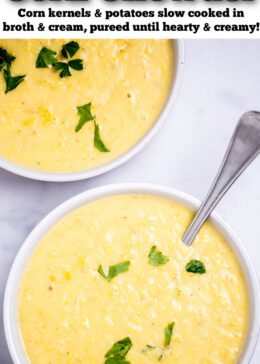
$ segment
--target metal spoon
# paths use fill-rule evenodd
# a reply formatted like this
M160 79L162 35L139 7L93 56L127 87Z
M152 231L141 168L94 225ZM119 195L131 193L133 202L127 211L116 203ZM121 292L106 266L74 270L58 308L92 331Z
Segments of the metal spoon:
M183 236L182 241L189 247L203 224L217 204L235 181L247 167L257 156L260 152L260 112L251 111L243 114L239 121L231 140L219 170L207 195L191 224Z

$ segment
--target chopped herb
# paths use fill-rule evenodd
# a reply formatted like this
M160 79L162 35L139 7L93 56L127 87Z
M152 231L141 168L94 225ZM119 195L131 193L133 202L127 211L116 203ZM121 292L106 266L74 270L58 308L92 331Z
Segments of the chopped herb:
M61 53L62 53L63 57L67 58L70 57L68 56L73 57L79 49L80 47L78 43L79 42L72 41L68 43L64 45L63 45Z
M87 122L95 119L95 115L94 117L91 113L91 103L89 103L82 106L77 107L77 113L80 117L80 119L75 129L76 132L78 132L84 125Z
M125 360L125 358L130 349L131 349L132 345L131 339L128 337L116 342L109 351L105 354L105 358L107 358L105 362L105 364L130 364L130 362Z
M101 152L110 152L110 150L106 147L101 139L99 130L99 126L95 121L95 125L94 140L94 144L95 148L99 150Z
M56 54L56 52L49 49L45 47L43 47L40 52L36 61L36 68L48 68L48 65L54 65L57 61L55 57L54 57Z
M94 120L95 131L94 132L94 144L95 148L99 150L101 152L110 152L110 151L105 145L102 140L100 135L99 126L96 122L95 120L95 116L92 115L91 110L91 103L89 103L82 106L77 107L77 113L80 117L80 119L76 127L75 126L75 131L78 132L84 125L86 123L90 121Z
M105 274L101 265L98 268L98 272L109 282L115 277L120 274L128 271L130 265L130 261L126 261L126 262L119 263L115 265L109 267L108 275L105 275Z
M26 75L17 76L13 77L10 70L12 62L15 60L15 57L10 54L4 49L0 46L0 72L3 68L4 70L4 77L6 84L6 88L5 93L7 93L12 90L16 88L20 83L24 81Z
M145 349L142 350L142 353L146 354L147 352L151 350L156 349L156 346L151 345L147 344Z
M74 59L76 60L72 60L68 62L69 65L72 69L77 70L81 70L83 69L83 65L82 62L84 62L80 59Z
M60 78L71 76L70 68L78 71L83 69L83 65L81 59L70 60L69 62L57 62L56 56L56 52L45 47L43 47L38 56L36 63L36 68L48 68L48 64L54 66L56 70L60 71ZM76 52L79 48L78 42L71 42L63 46L62 51L62 55L67 59L69 54L71 58Z
M9 66L7 69L4 69L4 76L6 83L6 88L5 93L7 93L12 90L16 88L21 82L23 82L26 75L24 75L13 77L12 78L11 74Z
M155 349L156 347L152 345L149 345L149 344L145 346L149 349Z
M164 352L164 350L157 346L153 345L146 345L146 348L142 350L142 353L146 355L147 357L147 355L153 359L153 360L157 359L159 361L163 358Z
M62 62L58 62L54 64L54 66L57 71L61 70L60 75L61 78L71 76L71 75L68 63Z
M132 347L132 343L130 338L128 337L116 342L109 351L105 354L105 358L109 358L112 356L120 356L123 360L131 348Z
M54 65L55 69L59 71L60 70L62 70L60 74L60 76L61 78L71 76L70 68L71 68L78 71L83 69L82 59L77 59L67 62L56 62Z
M173 322L171 322L165 329L164 331L165 339L164 345L165 347L169 345L171 340L173 330L175 323Z
M204 265L201 261L197 260L191 260L186 266L186 271L191 273L195 273L202 274L206 273L206 270Z
M11 65L11 64L15 59L15 57L9 54L6 50L1 47L0 48L0 71L6 66L8 69Z
M154 266L158 266L166 264L169 260L167 256L166 256L162 254L164 253L156 251L156 246L154 245L151 249L151 250L148 257L149 257L149 263Z

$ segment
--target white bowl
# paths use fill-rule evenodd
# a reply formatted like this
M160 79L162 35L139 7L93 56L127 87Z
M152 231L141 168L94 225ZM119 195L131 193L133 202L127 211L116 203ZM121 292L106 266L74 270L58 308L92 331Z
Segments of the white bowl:
M58 173L52 172L45 172L22 166L11 161L4 157L0 156L0 167L19 175L29 178L37 180L56 182L63 182L80 180L90 178L107 172L117 167L126 162L146 146L146 145L159 130L169 113L175 102L180 86L182 78L184 63L184 44L182 40L173 40L174 46L174 67L171 88L167 99L161 112L156 121L144 136L131 148L126 152L115 159L98 167L75 172Z
M12 358L15 364L30 364L25 352L19 327L17 306L19 289L23 273L33 252L46 233L64 217L76 209L95 200L115 195L130 194L143 194L154 195L178 202L196 211L202 202L182 192L166 187L149 184L130 184L121 184L109 185L89 190L74 197L65 202L55 209L40 222L27 238L16 257L10 272L6 288L4 302L4 325L7 342ZM255 272L246 250L237 236L227 224L217 213L213 212L210 217L210 221L224 237L234 252L241 266L246 281L249 297L249 321L247 334L238 360L236 364L248 364L253 354L257 340L260 325L259 306L259 291L258 284Z

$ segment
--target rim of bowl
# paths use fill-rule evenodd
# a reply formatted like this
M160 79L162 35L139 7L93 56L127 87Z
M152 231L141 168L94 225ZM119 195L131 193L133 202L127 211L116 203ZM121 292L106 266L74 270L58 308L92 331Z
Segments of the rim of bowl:
M4 306L3 310L5 335L11 356L15 364L30 364L25 351L19 327L18 308L17 309L19 289L24 270L34 250L45 235L63 218L76 209L91 202L108 197L126 194L141 194L157 196L177 202L193 210L197 210L201 203L199 200L183 192L169 187L146 183L123 183L117 184L107 185L88 190L71 198L60 205L52 211L34 228L21 247L14 261L7 281L4 299ZM260 322L259 295L259 289L257 277L254 268L247 252L244 246L237 235L220 215L214 212L210 216L209 220L223 236L232 249L240 264L247 285L249 301L249 319L247 333L238 359L236 364L248 364L253 356L259 332Z
M157 134L170 112L170 111L175 103L180 87L183 75L184 61L184 41L179 39L172 39L174 46L174 66L171 85L168 96L159 115L152 126L140 140L132 147L121 155L111 161L97 167L75 172L46 172L23 166L13 162L2 156L0 156L0 167L8 171L21 176L32 179L37 180L53 182L65 182L74 181L91 178L105 173L125 163L143 149L153 137Z

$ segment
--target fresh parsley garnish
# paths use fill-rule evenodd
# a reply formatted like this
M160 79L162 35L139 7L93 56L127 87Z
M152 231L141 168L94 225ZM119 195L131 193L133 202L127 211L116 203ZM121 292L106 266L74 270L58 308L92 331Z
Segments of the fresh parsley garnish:
M15 57L8 53L4 48L0 47L0 71L5 67L9 68L11 67L11 63L15 60Z
M40 52L37 58L36 63L36 68L48 68L48 65L54 65L57 61L55 57L56 56L56 52L45 47L43 47Z
M112 356L120 356L121 358L125 358L125 357L131 348L132 347L132 343L130 338L128 337L125 338L116 342L109 351L105 354L105 358L108 358Z
M191 260L186 266L186 271L191 273L195 273L202 274L206 273L206 270L204 265L201 261L197 260Z
M94 140L94 144L95 148L99 150L101 152L110 152L110 151L105 145L101 139L100 135L99 126L95 121L95 125Z
M108 152L110 151L105 145L102 140L100 135L99 126L96 122L95 120L95 116L92 115L91 110L91 103L89 103L82 106L77 107L77 113L80 117L80 119L76 127L75 126L75 131L78 132L84 125L86 123L94 120L95 131L94 132L94 146L101 152Z
M59 71L60 70L61 70L60 75L61 78L71 76L70 68L71 68L78 71L83 69L82 59L76 59L68 62L56 62L54 65L55 69Z
M149 349L155 349L156 347L152 345L147 344L146 347Z
M72 41L68 43L64 45L63 44L62 50L61 52L64 58L73 57L79 49L80 47L78 43L79 42Z
M126 262L119 263L109 267L108 275L105 274L101 265L99 265L98 270L98 271L102 276L104 278L109 282L115 277L120 274L128 271L130 265L130 261L124 261Z
M154 360L157 356L157 360L160 362L165 354L165 350L157 346L153 345L146 345L146 348L142 350L142 353L146 355L148 354L150 356L154 357ZM168 325L164 330L164 337L165 335L164 343L164 347L165 347L169 346L171 341L173 329L175 324L176 323L172 322L168 324Z
M82 70L83 68L83 63L81 62L84 62L80 59L74 59L76 60L72 60L68 62L69 65L72 69L77 70Z
M71 75L68 63L60 62L56 62L54 66L56 70L63 70L60 73L60 77L62 78L64 77L71 76Z
M169 260L170 259L161 252L157 251L156 250L156 246L154 245L151 249L151 250L148 257L149 257L149 263L154 266L158 266L166 264Z
M80 119L75 129L76 133L77 132L83 127L86 122L87 124L87 122L95 119L95 116L92 115L91 110L91 103L89 103L82 106L77 107L77 113L80 117Z
M155 360L156 359L160 362L164 355L165 354L163 349L157 346L153 345L151 345L147 344L145 348L145 349L142 350L142 353L149 356L150 357Z
M4 49L0 46L0 71L4 69L4 77L6 84L6 88L5 93L7 93L12 90L16 88L20 83L24 81L26 75L17 76L13 77L11 74L11 65L12 63L15 59L15 57L10 54Z
M54 66L57 71L61 71L59 76L62 78L71 76L71 68L78 71L83 69L83 61L80 59L71 60L67 62L61 62L57 61L56 56L57 52L54 51L45 47L43 47L40 52L36 61L36 68L48 68L49 65ZM62 52L61 50L62 55L66 58L73 57L79 48L79 43L72 41L62 47Z
M131 339L128 337L125 338L116 342L109 351L105 354L105 358L106 358L105 364L130 364L130 362L125 360L125 358L130 349L131 349L132 345Z
M156 349L156 346L147 344L145 348L145 349L142 350L142 353L146 354L148 351Z
M26 75L17 76L13 77L12 78L9 66L7 69L4 69L4 76L6 83L6 88L5 93L7 93L12 90L16 88L21 82L23 82L26 76Z
M176 322L172 322L165 328L164 332L165 338L164 347L169 346L171 339L173 330L175 323Z

